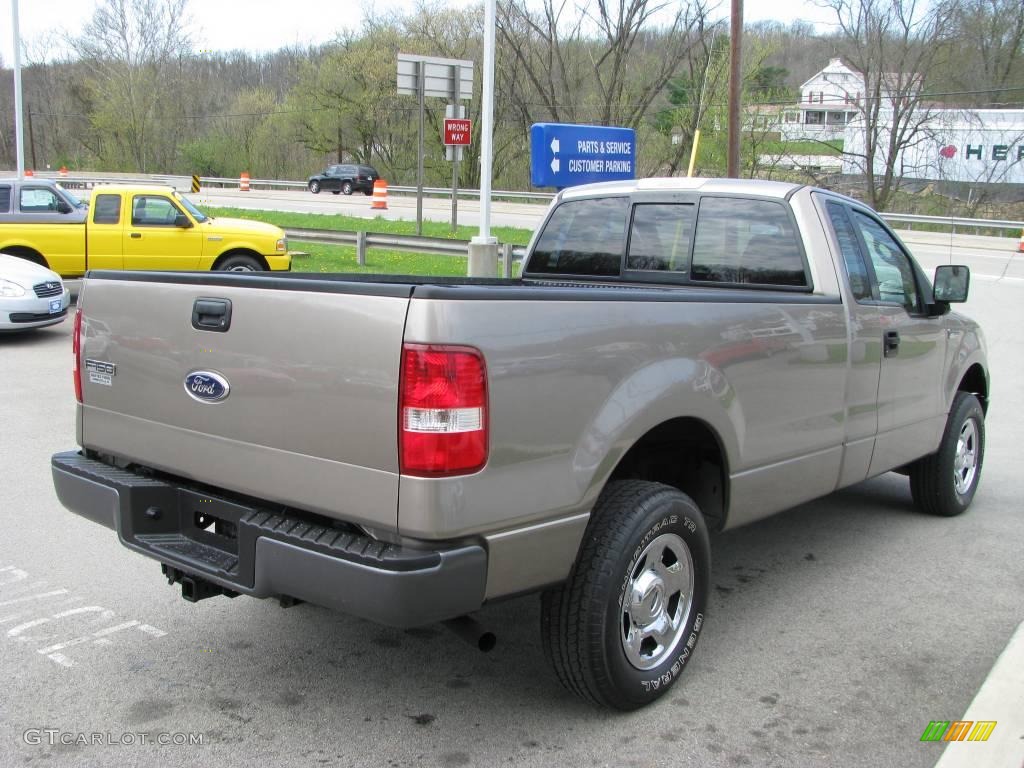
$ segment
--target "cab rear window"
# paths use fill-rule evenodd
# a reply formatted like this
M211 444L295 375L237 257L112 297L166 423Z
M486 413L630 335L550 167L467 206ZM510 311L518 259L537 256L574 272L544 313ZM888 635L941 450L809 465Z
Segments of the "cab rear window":
M7 185L0 185L0 213L7 213L10 209L11 191L11 187Z
M700 202L695 233L690 278L699 282L732 283L777 286L806 287L808 282L799 239L784 205L773 201L725 197L703 197Z
M602 277L619 276L621 269L627 214L630 200L625 197L609 197L568 201L562 203L553 212L541 234L525 271L531 273Z

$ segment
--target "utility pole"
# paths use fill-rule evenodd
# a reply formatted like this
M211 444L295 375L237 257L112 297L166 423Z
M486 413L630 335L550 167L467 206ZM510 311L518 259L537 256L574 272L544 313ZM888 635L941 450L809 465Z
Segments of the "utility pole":
M727 176L731 178L739 178L740 158L742 74L741 57L743 16L742 0L731 0L730 41L730 70L728 120L728 149Z
M30 154L33 169L38 169L39 167L36 157L36 149L33 126L31 106L27 104L27 120Z

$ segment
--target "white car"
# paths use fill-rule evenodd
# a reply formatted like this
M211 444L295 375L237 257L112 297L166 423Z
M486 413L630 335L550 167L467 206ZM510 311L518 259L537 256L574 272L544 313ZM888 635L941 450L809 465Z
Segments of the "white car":
M0 331L13 331L44 327L59 323L67 317L70 300L70 290L66 289L59 275L46 268L21 258L0 253Z

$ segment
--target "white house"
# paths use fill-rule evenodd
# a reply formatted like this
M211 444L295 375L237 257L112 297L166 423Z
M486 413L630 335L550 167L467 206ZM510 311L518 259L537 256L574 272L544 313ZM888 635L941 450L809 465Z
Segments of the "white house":
M786 109L781 127L781 139L788 141L814 139L820 140L842 139L846 125L856 118L865 93L863 76L845 65L840 58L832 58L828 65L801 85L801 97L798 105Z

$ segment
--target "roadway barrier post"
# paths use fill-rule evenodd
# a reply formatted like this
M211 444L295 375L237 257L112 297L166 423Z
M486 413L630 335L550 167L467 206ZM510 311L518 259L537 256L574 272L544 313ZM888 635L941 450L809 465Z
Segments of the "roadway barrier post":
M240 185L239 187L240 191L249 191L250 187L250 174L247 172L242 172L240 175Z
M386 181L379 179L373 183L373 194L370 208L374 210L388 210L387 200L388 196L388 186Z
M367 234L365 231L356 231L356 248L357 264L360 266L366 266Z
M192 175L191 180L191 193L198 193L200 190L200 175Z

